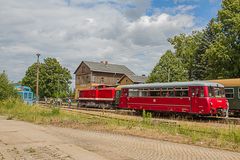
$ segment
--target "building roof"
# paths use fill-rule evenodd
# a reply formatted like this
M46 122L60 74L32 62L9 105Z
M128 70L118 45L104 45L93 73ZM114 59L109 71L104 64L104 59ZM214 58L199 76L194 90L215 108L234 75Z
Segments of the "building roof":
M129 75L124 75L119 81L119 82L126 76L131 80L134 82L132 83L145 83L147 79L147 77L145 76Z
M179 87L196 86L204 86L221 87L225 87L221 84L212 82L204 81L192 81L190 82L178 82L162 83L153 83L143 84L127 85L126 85L121 88L127 88L134 89L143 88L141 89L147 88L151 88L168 87Z
M74 73L75 75L77 71L80 67L82 63L86 64L89 68L92 71L99 72L114 73L131 75L135 75L130 69L123 65L111 64L99 62L82 61L80 65L78 67Z

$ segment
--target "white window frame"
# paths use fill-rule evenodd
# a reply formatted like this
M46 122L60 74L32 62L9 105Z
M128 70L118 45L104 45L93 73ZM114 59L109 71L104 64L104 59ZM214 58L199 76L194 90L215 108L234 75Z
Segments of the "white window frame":
M233 91L233 98L227 98L226 95L226 90L224 90L225 92L225 97L228 99L234 99L235 95L235 91L234 88L224 88L227 89L232 89Z

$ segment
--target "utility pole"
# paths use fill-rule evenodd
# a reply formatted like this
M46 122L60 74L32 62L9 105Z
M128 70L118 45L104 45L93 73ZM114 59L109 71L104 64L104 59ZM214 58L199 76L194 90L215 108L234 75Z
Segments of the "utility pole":
M40 102L39 101L39 60L40 54L39 53L35 54L37 55L37 73L36 86L36 103Z

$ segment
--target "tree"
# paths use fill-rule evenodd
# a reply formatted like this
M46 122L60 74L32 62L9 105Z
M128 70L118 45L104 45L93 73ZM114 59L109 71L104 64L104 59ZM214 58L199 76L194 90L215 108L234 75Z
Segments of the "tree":
M181 61L184 67L188 74L188 78L189 80L193 80L194 78L193 73L194 57L197 50L201 41L202 40L198 38L201 37L202 32L193 32L193 34L191 35L180 34L180 35L174 37L169 39L169 41L173 46L175 50L175 54L177 58Z
M72 77L71 76L70 71L66 68L62 67L60 63L54 58L46 58L45 60L44 58L44 63L40 63L39 68L39 96L42 97L46 96L47 97L66 97L68 94L70 81ZM25 76L22 80L22 84L31 87L35 93L36 85L36 69L37 65L35 62L34 64L30 66L26 72Z
M12 97L17 97L17 93L14 87L9 81L7 75L3 72L4 73L0 73L0 100L4 100Z
M232 78L240 76L240 0L222 0L222 8L218 12L218 16L212 28L215 32L215 38L208 49L206 51L205 59L207 59L209 63L209 74L207 77L208 79L223 78Z
M188 76L184 66L180 60L169 50L160 58L160 59L158 63L154 68L149 77L148 82L165 82L182 81L186 81L188 78Z
M198 32L194 37L199 40L199 43L197 44L197 48L195 51L193 58L193 64L192 68L193 74L192 73L193 80L202 80L207 79L205 78L209 76L208 75L211 69L211 66L209 66L208 61L205 57L206 50L209 49L210 46L213 42L215 38L215 34L216 35L213 29L213 27L215 24L214 19L211 19L209 23L205 29L201 32Z

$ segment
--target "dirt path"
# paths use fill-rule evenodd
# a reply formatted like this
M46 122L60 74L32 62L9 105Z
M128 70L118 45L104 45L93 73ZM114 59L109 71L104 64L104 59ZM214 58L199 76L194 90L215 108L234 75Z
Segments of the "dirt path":
M73 159L94 160L150 160L161 159L168 160L194 159L198 160L203 159L212 159L219 160L223 159L234 160L240 160L240 153L225 151L194 146L154 140L136 137L89 131L85 131L74 129L60 128L48 126L46 127L24 122L11 120L6 120L2 117L0 117L0 160L17 159L56 159L69 160Z

